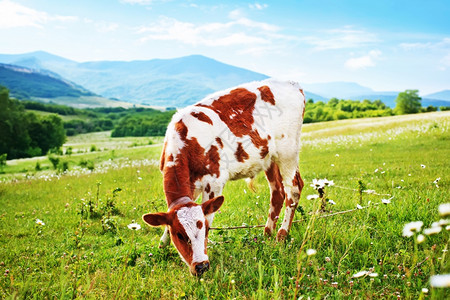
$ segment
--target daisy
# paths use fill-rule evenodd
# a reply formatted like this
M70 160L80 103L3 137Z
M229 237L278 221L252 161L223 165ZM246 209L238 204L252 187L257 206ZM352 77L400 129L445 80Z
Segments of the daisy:
M36 224L43 226L46 224L41 220L40 219L36 219L35 223L36 221Z
M361 271L357 273L352 276L352 278L359 278L367 275L368 273L368 271Z
M417 243L419 243L419 244L425 241L425 236L421 234L420 233L417 237Z
M450 215L450 203L443 203L445 204L440 204L438 209L439 213L440 216L444 217Z
M313 200L319 198L319 195L308 195L307 198L307 200Z
M438 226L432 226L434 227L424 229L424 234L429 235L433 235L439 233L442 229L442 227Z
M128 227L128 228L132 230L140 230L141 228L141 226L137 223L132 223L126 226Z
M406 237L410 237L413 236L415 230L416 232L420 231L422 226L423 226L423 222L421 221L418 221L414 222L406 223L403 229L403 233L402 235Z
M314 249L308 249L306 252L307 256L312 256L316 254L318 252Z
M381 200L383 204L389 204L392 202L388 199L383 199Z
M357 204L357 209L363 209L363 207L359 204Z
M450 274L444 274L442 275L435 275L430 277L430 286L435 288L446 287L446 288L450 287Z
M324 187L324 185L323 180L319 179L313 179L313 183L310 186L316 189L316 190Z
M332 186L334 185L334 181L332 180L327 180L326 178L322 180L323 184L326 186Z
M328 203L329 203L333 205L336 205L335 201L334 201L330 199L329 198Z
M373 277L378 277L378 273L371 273L367 274L369 275L369 277L375 278Z
M421 164L421 167L424 169L427 167L423 164Z

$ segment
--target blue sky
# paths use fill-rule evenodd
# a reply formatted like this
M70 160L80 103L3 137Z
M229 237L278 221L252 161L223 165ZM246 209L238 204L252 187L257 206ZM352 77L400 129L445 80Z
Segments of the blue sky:
M194 54L201 54L226 63L263 73L270 76L307 83L338 81L349 81L358 83L378 91L398 91L408 89L418 89L422 95L450 88L450 0L418 1L414 0L340 1L307 0L303 1L225 1L115 0L0 0L0 53L21 53L42 50L77 61L108 60L130 60L179 57Z

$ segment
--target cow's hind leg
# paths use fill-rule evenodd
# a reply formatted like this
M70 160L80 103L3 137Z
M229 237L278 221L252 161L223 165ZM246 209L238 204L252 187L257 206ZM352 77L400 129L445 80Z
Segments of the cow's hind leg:
M284 240L286 237L291 227L294 216L300 197L301 192L304 184L302 179L297 164L293 169L289 168L285 165L280 165L280 172L283 179L283 183L286 196L285 199L285 212L283 221L279 230L277 234L277 240Z
M284 189L280 172L277 163L272 162L268 170L265 171L266 177L269 184L271 195L270 207L269 212L268 218L265 227L265 235L271 236L276 227L276 225L285 197Z
M223 193L222 192L224 186L220 184L212 182L211 183L207 183L203 190L202 199L202 203L219 196ZM211 226L214 218L214 213L213 213L206 216L205 217L208 222L208 225Z

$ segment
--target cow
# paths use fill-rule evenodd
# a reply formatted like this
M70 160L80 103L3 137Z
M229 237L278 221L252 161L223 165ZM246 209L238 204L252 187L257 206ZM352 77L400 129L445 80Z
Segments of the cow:
M265 234L269 236L274 232L280 212L285 202L285 212L283 221L276 237L279 241L284 240L289 232L304 183L300 175L299 166L300 135L305 108L305 96L298 83L271 79L258 82L252 82L233 88L212 94L195 104L181 110L174 115L167 129L160 164L160 169L163 175L163 185L168 208L167 212L143 214L143 221L152 226L166 226L159 247L165 247L171 240L192 274L199 276L210 268L207 253L208 232L215 214L224 202L222 191L227 181L245 178L254 178L259 172L264 171L270 187L271 197L268 217L264 230ZM202 194L202 205L194 202Z

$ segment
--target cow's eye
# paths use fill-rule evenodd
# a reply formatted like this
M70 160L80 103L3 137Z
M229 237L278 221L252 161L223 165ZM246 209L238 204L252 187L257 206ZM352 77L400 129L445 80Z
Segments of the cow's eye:
M180 233L177 233L177 237L182 241L186 240L185 239L184 236Z

